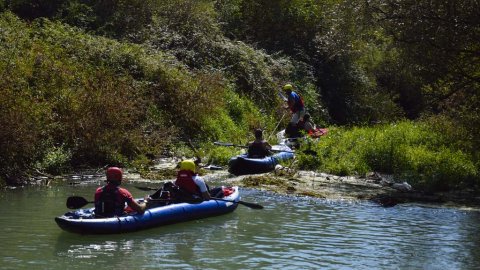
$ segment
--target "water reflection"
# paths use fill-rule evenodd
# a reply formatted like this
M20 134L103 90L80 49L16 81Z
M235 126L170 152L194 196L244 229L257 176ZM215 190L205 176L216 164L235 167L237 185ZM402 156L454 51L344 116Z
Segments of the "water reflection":
M210 254L218 253L220 259L225 254L221 251L232 246L230 241L225 242L224 233L232 228L237 228L238 219L234 213L228 215L202 220L176 224L132 233L116 235L75 235L65 232L60 234L56 243L55 252L58 257L67 257L76 261L76 265L79 269L95 265L103 262L112 268L118 267L122 269L127 265L138 267L140 261L142 268L156 268L160 265L169 269L185 269L192 265L205 269L212 269L210 265L214 263L210 257L204 257L205 252ZM121 261L117 264L106 263L112 260Z

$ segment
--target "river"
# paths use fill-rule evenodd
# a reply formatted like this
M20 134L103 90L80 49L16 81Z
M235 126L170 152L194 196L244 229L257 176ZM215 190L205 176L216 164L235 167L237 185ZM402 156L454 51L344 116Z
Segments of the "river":
M265 208L261 210L254 210L240 205L235 212L226 215L172 225L131 233L112 235L78 235L62 231L54 221L54 217L66 213L65 201L68 196L79 195L91 199L95 188L103 183L99 178L79 185L61 185L19 188L0 192L0 224L3 232L0 236L0 269L216 269L480 269L480 211L440 207L417 204L403 204L390 208L383 208L371 203L283 196L251 189L241 189L242 200L262 204ZM142 197L147 193L134 188L135 183L125 183L126 187L137 197Z

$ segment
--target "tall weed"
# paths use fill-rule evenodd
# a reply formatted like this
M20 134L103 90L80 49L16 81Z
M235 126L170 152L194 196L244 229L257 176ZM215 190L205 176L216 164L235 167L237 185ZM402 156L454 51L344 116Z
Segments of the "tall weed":
M404 121L393 124L359 128L345 129L331 128L327 136L321 138L319 142L307 144L302 150L312 150L304 154L299 155L299 163L302 168L315 169L341 175L363 174L369 171L377 171L395 175L398 181L409 181L417 188L427 190L445 190L479 185L478 163L474 156L465 151L461 143L451 143L461 139L448 136L441 132L436 132L429 122L418 122Z

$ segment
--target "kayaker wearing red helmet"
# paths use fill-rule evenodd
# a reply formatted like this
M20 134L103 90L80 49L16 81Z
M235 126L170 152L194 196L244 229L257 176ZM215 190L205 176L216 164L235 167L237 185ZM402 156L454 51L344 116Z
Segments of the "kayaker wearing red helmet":
M98 188L95 193L95 215L98 217L111 217L124 215L126 213L134 211L141 213L145 211L146 206L144 202L140 204L135 200L130 192L124 188L119 187L122 181L123 173L121 169L117 167L109 167L106 172L107 184L103 187ZM125 208L125 202L129 207Z

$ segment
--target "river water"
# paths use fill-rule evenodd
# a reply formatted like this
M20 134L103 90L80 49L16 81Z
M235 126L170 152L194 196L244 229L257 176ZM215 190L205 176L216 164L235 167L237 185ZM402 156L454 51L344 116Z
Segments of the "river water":
M250 189L241 189L242 200L262 204L265 208L261 210L254 210L240 205L235 212L226 215L172 225L131 233L112 235L78 235L62 231L54 221L54 217L66 213L65 201L68 196L77 195L92 199L94 189L104 182L96 180L86 184L19 188L0 192L0 225L3 231L0 235L0 269L210 269L480 269L480 211L412 204L404 204L389 208L383 208L368 202L334 201L301 197L291 197ZM134 183L126 183L126 187L137 197L142 197L147 193L134 188Z

